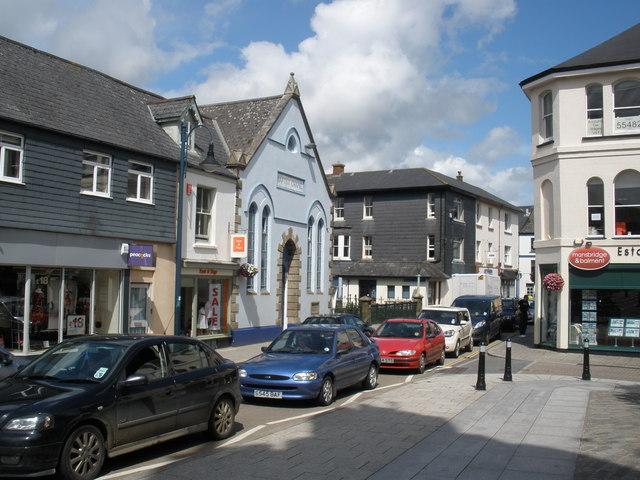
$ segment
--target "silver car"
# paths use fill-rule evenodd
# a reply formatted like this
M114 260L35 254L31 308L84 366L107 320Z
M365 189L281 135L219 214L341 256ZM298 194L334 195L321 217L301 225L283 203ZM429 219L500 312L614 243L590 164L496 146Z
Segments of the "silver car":
M471 321L469 312L467 308L455 307L434 306L423 310L418 318L429 319L435 322L442 328L445 338L445 351L453 355L454 359L459 356L461 349L469 351L473 350L473 325Z

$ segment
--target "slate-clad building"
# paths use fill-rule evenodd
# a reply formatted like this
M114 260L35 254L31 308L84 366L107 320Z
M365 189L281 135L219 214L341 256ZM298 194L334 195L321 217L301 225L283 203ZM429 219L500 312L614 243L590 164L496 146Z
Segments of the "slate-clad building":
M237 204L239 213L234 226L235 231L247 234L248 256L242 261L258 267L258 273L252 278L236 278L231 301L231 323L234 344L272 339L282 328L301 321L310 314L327 313L329 305L329 250L331 201L328 185L312 133L303 108L297 84L292 74L283 95L201 106L203 114L212 117L220 129L229 157L227 166L238 173Z
M335 190L333 218L332 270L338 298L350 302L366 294L378 301L409 300L418 289L426 306L449 302L449 279L454 274L477 273L482 264L476 253L477 206L480 202L516 212L516 208L499 198L464 181L461 176L454 178L423 168L374 171L350 173L344 171L344 165L337 164L328 178ZM496 267L504 272L504 265L496 262Z
M179 146L156 117L161 96L130 85L94 70L4 38L0 39L0 205L0 341L13 349L35 350L49 346L67 337L81 334L126 332L171 333L173 326L173 307L176 177ZM190 152L190 161L197 165L207 150L196 137Z

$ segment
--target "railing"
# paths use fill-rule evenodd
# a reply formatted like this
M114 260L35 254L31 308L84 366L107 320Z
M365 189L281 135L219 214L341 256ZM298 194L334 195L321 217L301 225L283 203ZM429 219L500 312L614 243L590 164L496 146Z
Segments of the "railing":
M404 302L399 302L379 304L372 304L370 308L371 318L369 323L376 324L392 318L416 318L417 310L417 302L413 301L406 301Z
M358 297L354 295L346 298L346 300L340 301L337 302L333 312L337 314L342 313L351 314L361 316L360 303Z

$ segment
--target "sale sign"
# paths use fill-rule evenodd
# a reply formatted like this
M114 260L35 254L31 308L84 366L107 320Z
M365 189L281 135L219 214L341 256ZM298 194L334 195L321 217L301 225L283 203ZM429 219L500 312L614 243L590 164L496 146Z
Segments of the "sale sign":
M569 255L569 263L576 268L583 270L597 270L606 267L610 261L610 254L605 250L598 247L591 247L589 248L582 248L574 249Z
M207 319L210 330L219 330L220 328L221 307L222 297L222 284L209 284L209 297L207 313L208 317Z

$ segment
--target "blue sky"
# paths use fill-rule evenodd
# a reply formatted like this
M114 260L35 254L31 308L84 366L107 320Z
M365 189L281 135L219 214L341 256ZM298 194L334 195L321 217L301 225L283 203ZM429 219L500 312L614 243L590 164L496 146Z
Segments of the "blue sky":
M345 162L348 170L425 166L453 175L461 168L466 179L520 204L531 202L531 170L529 164L529 104L517 82L585 50L640 21L640 2L629 0L605 1L495 0L338 0L324 3L308 0L92 0L40 0L36 2L0 0L0 34L104 71L122 79L169 96L195 93L201 103L282 93L290 70L296 72L305 105L326 170L335 161Z

